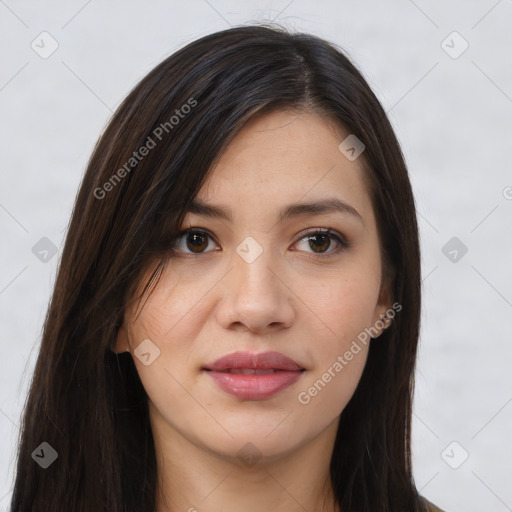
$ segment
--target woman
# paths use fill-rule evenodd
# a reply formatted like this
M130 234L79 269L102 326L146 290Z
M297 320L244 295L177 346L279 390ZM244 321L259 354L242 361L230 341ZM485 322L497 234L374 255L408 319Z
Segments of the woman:
M336 46L307 34L290 34L279 28L245 25L196 40L161 63L136 86L116 112L94 150L76 200L23 420L12 511L228 511L232 510L417 512L437 509L419 496L412 479L410 448L411 402L420 317L420 257L414 202L404 160L385 112L357 69Z

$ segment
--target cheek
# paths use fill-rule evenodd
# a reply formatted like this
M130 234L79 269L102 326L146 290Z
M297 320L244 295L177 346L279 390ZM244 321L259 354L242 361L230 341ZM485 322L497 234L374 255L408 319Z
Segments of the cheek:
M155 289L137 318L129 325L128 332L131 352L139 377L152 405L153 421L174 426L176 420L175 416L178 411L180 418L178 422L183 431L194 430L194 423L209 421L203 410L192 398L187 389L190 383L190 353L194 346L189 342L196 338L200 329L200 323L190 320L196 318L194 305L185 300L178 300L170 296L170 291L164 284ZM146 363L137 347L141 345L142 340L151 340L145 352L151 353L150 364ZM173 287L173 294L178 289Z
M172 352L178 354L181 349L190 346L190 340L195 338L199 331L201 323L198 318L202 315L203 304L202 300L207 290L212 286L207 279L199 285L168 267L163 272L156 287L151 292L149 297L142 299L140 303L141 309L135 309L130 313L133 320L130 325L130 340L132 349L144 339L149 338L160 347L162 353Z
M315 363L298 397L299 402L327 421L340 414L352 396L358 384L366 363L370 341L370 337L364 330L372 325L375 308L378 300L379 286L379 276L368 272L351 272L342 279L332 276L326 285L317 287L314 294L309 293L307 304L321 322L315 321L320 329L310 333L308 352Z
M312 288L311 283L306 283L301 295L312 315L316 317L316 324L322 326L321 332L326 333L319 336L325 341L324 352L328 353L339 352L365 329L373 324L375 312L379 297L380 285L380 275L368 269L348 269L341 274L324 277L320 285Z
M298 402L304 406L307 413L320 419L322 423L328 423L341 414L352 396L359 382L365 366L369 348L370 337L364 333L365 322L369 315L361 308L357 308L352 301L348 301L332 311L329 330L322 336L313 336L309 350L314 363L297 396Z
M298 401L304 408L305 413L319 419L322 423L327 424L340 415L350 400L360 380L366 361L368 353L368 346L362 344L358 347L352 347L340 354L336 354L328 364L313 371L303 388L298 395Z
M199 284L195 272L181 273L167 266L160 276L158 283L147 297L143 298L138 306L127 312L126 321L130 350L143 385L151 400L160 411L168 411L170 403L175 408L190 407L190 397L183 387L191 384L190 378L197 372L193 360L204 360L193 353L201 348L193 341L200 338L209 310L209 303L205 295L215 284L218 279L215 275L205 275ZM137 349L144 340L150 340L149 351L159 355L147 366L142 358L137 357Z

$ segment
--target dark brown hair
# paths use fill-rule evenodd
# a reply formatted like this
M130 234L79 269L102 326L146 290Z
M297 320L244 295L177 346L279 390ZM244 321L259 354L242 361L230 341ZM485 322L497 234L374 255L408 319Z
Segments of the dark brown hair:
M134 88L115 113L94 149L76 200L43 333L42 342L23 416L12 505L13 512L147 512L155 510L156 478L155 453L148 413L147 397L130 354L114 354L115 341L128 302L142 297L155 283L189 204L201 187L214 162L247 121L256 114L279 109L311 110L328 116L347 133L353 134L364 143L363 163L379 231L385 280L393 299L404 308L377 343L371 343L367 363L354 396L343 411L331 461L331 477L336 499L344 512L417 512L423 509L412 479L410 448L411 405L420 316L420 257L415 207L407 170L397 139L383 109L359 71L337 46L309 34L291 33L279 27L251 25L218 32L192 42L163 61ZM43 470L30 455L44 441L58 452L58 460Z

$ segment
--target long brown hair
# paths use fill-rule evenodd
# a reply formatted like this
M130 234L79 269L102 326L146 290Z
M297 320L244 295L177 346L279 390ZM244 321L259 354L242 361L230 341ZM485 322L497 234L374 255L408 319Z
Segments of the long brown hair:
M370 348L367 363L354 396L343 411L331 461L331 477L336 499L344 512L378 512L419 511L423 509L412 479L410 449L411 405L420 316L420 258L415 206L403 154L384 110L358 70L337 46L309 34L291 33L279 27L251 25L224 30L194 41L163 61L134 88L115 113L94 149L75 203L44 328L42 341L22 421L12 506L13 512L138 512L155 510L156 478L155 451L149 422L147 397L130 354L114 354L114 345L127 303L151 291L189 205L224 148L254 114L282 108L316 111L329 117L365 144L362 161L379 229L385 276L393 300L404 307L393 323ZM45 441L59 454L57 460L44 470L31 455ZM149 268L150 278L141 283Z

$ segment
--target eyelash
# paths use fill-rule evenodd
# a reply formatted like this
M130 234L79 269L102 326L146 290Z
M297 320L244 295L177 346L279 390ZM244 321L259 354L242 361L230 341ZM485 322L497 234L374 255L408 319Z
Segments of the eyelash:
M327 259L335 256L349 248L352 244L347 241L342 235L330 228L310 228L303 233L296 243L318 235L328 235L330 239L335 241L338 245L335 249L324 253L319 253L309 252L312 256L313 259ZM184 257L194 257L202 255L213 251L207 251L199 253L187 252L181 251L175 247L184 236L190 234L194 234L205 235L211 239L216 243L215 238L208 230L197 228L190 228L180 232L172 242L171 248L174 253Z

